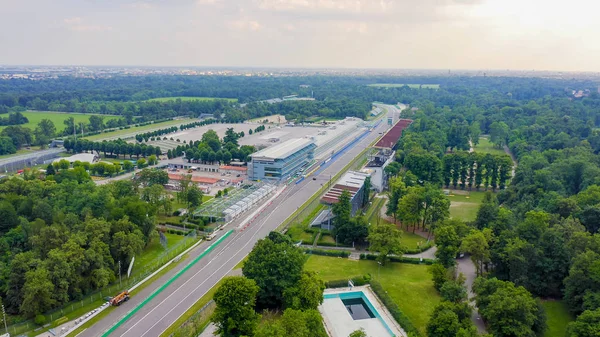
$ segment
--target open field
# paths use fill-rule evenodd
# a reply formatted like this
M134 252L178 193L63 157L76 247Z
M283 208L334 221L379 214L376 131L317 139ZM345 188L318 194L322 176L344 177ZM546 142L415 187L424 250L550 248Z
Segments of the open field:
M504 150L495 146L495 145L490 142L488 137L483 137L483 136L479 138L479 143L474 149L475 152L484 153L489 153L493 155L500 155L505 154Z
M415 326L425 336L425 328L433 309L440 301L440 297L434 287L429 273L425 265L417 265L398 263L391 263L379 269L377 262L364 260L357 261L332 257L311 255L305 266L306 270L317 272L324 281L343 279L368 274L380 282L383 287L399 307L409 318Z
M372 87L389 88L397 88L405 86L415 89L423 88L424 89L439 89L440 85L438 84L406 84L384 83L376 83L374 84L369 84L368 86Z
M565 336L567 326L569 322L573 321L573 316L570 314L566 305L563 301L549 300L543 300L542 305L546 311L547 319L547 325L548 327L543 336L545 337Z
M178 119L174 120L167 121L136 127L131 127L127 129L119 130L103 133L96 135L83 137L91 141L96 141L108 138L121 137L127 135L134 135L139 133L143 133L148 131L170 127L174 125L177 125L189 123L195 120L191 119Z
M38 123L43 119L47 119L51 120L54 124L56 128L58 133L62 132L66 126L62 123L68 118L73 117L76 123L82 122L89 123L89 117L93 115L103 116L105 122L111 119L115 119L120 118L120 116L110 115L91 114L71 113L61 112L39 111L27 111L22 113L29 121L29 123L18 125L34 130ZM0 126L0 131L7 127L5 126Z
M183 101L200 101L221 100L226 100L230 102L235 102L239 101L235 98L230 98L208 97L189 97L180 96L176 97L167 97L155 98L147 100L148 101L156 101L160 102L173 101L179 99Z
M485 192L481 191L457 191L455 194L453 190L450 190L450 195L447 197L451 200L450 211L450 217L459 219L465 221L471 221L475 220L479 206L484 198ZM459 192L462 194L457 194Z

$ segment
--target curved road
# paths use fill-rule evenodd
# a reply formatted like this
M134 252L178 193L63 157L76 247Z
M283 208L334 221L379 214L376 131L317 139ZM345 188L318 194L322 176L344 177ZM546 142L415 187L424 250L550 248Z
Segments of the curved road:
M320 188L323 181L328 180L330 175L334 175L361 152L383 132L387 130L387 123L381 123L378 127L339 157L313 180L309 178L297 185L293 184L288 187L279 198L269 205L249 227L242 231L236 232L231 235L209 254L202 259L141 309L131 318L116 329L110 336L153 337L158 336L193 305L196 301L209 291L218 281L229 273L251 250L256 242L278 227L281 223ZM115 309L100 321L80 334L79 337L100 336L177 272L209 246L212 242L204 242L190 253L186 263L182 263L134 296L124 305ZM234 229L245 219L246 214L229 225L225 230ZM387 113L393 113L391 108Z

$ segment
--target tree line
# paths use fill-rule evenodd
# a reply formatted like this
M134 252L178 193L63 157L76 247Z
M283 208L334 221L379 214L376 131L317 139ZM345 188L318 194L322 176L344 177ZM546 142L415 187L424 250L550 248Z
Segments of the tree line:
M114 156L118 157L122 154L124 158L127 154L131 157L135 156L139 159L140 156L146 157L152 155L159 156L163 153L160 147L151 145L128 143L120 139L116 140L96 142L83 139L74 140L69 138L64 141L64 148L68 151L75 153L94 151L103 152L105 156Z

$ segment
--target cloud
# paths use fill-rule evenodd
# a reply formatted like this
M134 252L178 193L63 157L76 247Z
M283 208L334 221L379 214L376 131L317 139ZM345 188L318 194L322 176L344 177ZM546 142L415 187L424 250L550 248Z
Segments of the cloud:
M135 2L128 4L124 5L124 7L136 9L145 10L154 9L158 6L157 5L152 3L139 1L140 2Z
M258 31L262 29L263 27L258 21L247 19L240 19L238 20L228 21L228 26L232 29L242 31Z
M86 24L83 18L77 17L67 18L63 20L64 23L69 30L80 32L102 32L111 31L113 28L107 25L102 25Z
M64 23L68 25L76 25L81 24L83 20L79 17L74 17L72 18L67 18L63 20Z

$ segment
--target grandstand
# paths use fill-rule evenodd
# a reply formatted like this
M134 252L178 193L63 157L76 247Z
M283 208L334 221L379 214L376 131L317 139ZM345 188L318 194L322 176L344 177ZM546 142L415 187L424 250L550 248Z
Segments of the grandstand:
M409 126L413 121L409 119L399 119L393 127L389 129L385 135L375 144L374 148L381 148L379 149L388 148L393 148L401 137L403 130Z

